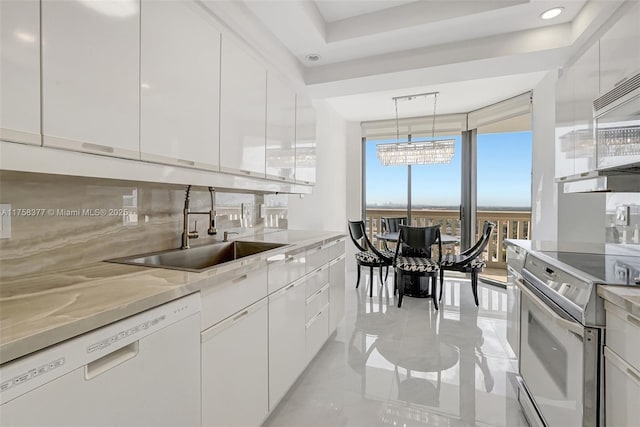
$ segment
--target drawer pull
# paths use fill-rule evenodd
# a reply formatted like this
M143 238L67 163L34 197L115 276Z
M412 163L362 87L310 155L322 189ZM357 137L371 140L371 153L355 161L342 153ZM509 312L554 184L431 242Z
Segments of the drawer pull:
M285 263L288 263L294 261L295 257L293 256L289 256L285 259Z
M322 310L320 311L308 322L311 323L316 320L316 319L322 315L323 311Z
M241 313L233 317L233 319L232 319L234 322L245 316L249 314L249 312L250 311L246 310Z
M292 284L288 286L285 288L285 291L287 291L291 289L296 285L294 284Z
M627 373L631 378L633 380L639 384L640 384L640 374L637 373L634 369L628 368L626 370Z
M246 274L244 274L232 280L233 283L236 283L244 280L248 278L248 275Z
M314 296L317 295L321 294L325 289L323 288L319 289L314 295Z
M114 152L114 148L112 147L98 144L88 143L82 143L82 148L95 151L99 151L107 153L112 153Z
M177 162L181 164L183 164L189 166L195 166L195 162L193 161L181 159L177 159Z
M322 248L323 250L323 245L321 245L317 247L309 250L308 252L310 253L314 253L321 250Z
M627 317L627 321L634 325L634 326L639 327L640 327L640 320L631 315L628 315Z

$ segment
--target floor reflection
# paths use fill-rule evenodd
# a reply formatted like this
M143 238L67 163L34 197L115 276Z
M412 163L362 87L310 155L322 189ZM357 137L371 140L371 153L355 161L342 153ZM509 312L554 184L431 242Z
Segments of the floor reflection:
M397 297L392 294L393 286L391 275L385 287L374 286L374 295L371 299L364 288L355 289L355 273L347 273L347 314L336 335L330 340L265 424L271 426L414 426L433 425L459 426L474 425L509 426L526 425L513 394L508 374L517 371L517 362L506 341L506 294L504 290L482 285L479 289L480 308L474 305L469 280L451 278L446 280L443 301L439 311L435 310L430 299L404 298L402 308L397 308Z

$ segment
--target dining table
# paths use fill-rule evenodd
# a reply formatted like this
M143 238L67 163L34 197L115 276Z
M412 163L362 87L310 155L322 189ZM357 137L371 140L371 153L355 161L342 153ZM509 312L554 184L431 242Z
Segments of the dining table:
M404 296L426 298L431 296L428 290L428 284L421 285L421 279L416 282L411 284L413 285L405 287L404 292ZM399 232L384 232L382 233L373 234L375 238L384 241L397 243L399 239ZM460 238L456 236L445 234L440 234L442 245L460 244ZM427 255L430 257L430 253Z

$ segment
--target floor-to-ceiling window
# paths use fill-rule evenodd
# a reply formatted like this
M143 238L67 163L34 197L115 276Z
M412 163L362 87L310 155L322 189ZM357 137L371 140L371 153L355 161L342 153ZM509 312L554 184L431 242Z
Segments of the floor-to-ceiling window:
M386 216L411 216L412 225L421 226L441 224L444 233L460 236L467 230L467 239L463 238L463 244L468 247L476 240L485 220L495 222L498 226L487 249L488 264L492 267L505 267L504 238L527 238L530 234L531 177L532 139L530 121L530 93L463 115L437 116L436 138L455 138L455 153L451 163L407 166L382 166L376 155L376 146L381 143L431 140L430 117L363 123L364 174L363 178L365 215L370 236L380 230L380 218Z

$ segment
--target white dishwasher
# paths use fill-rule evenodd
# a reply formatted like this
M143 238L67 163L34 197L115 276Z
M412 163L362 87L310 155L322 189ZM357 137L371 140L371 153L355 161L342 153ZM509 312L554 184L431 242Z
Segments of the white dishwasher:
M0 424L4 427L19 426L199 426L201 421L200 398L200 296L195 294L165 304L0 366Z

